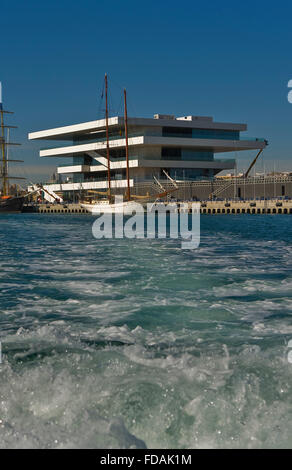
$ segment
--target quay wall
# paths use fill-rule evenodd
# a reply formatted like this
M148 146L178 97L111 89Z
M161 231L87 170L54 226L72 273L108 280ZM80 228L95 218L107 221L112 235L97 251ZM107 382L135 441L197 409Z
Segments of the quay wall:
M37 204L24 206L23 211L24 212L32 212L48 214L84 214L89 213L79 204L65 204L55 203L53 204Z
M257 200L245 201L211 201L201 202L200 211L201 214L279 214L292 214L292 200L282 200L276 199L274 200L267 200L261 201ZM33 206L28 206L24 208L24 212L35 212L45 214L88 214L88 212L78 204L38 204ZM192 202L187 201L185 203L179 202L183 211L185 207L190 211Z
M278 200L273 200L257 201L209 201L201 203L200 212L202 214L271 214L292 214L292 201ZM189 203L189 208L191 207L191 203Z

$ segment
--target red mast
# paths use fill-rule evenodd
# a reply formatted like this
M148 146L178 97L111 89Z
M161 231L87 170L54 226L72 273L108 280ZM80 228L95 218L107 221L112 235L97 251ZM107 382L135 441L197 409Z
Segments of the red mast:
M128 202L130 199L130 189L129 170L129 158L128 139L128 123L127 110L127 106L126 89L124 89L124 117L125 129L126 149L126 167L127 187L127 196Z
M111 183L110 164L110 157L109 142L109 138L108 119L108 85L107 74L105 74L105 91L106 111L106 131L107 149L107 153L108 173L108 199L110 203L111 201Z

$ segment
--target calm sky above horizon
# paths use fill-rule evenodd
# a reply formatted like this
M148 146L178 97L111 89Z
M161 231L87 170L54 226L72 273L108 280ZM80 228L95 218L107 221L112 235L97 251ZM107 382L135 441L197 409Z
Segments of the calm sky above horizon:
M1 0L0 80L3 84L3 96L6 109L12 110L16 113L8 122L19 127L13 134L13 140L21 142L22 146L11 151L11 158L18 157L26 161L23 172L31 180L45 180L57 164L65 161L58 159L40 159L37 151L48 143L27 142L27 132L97 119L102 116L100 97L105 71L110 75L112 113L121 112L121 95L123 86L127 88L130 114L150 117L155 113L213 116L216 121L239 122L248 123L248 135L267 138L270 144L257 168L292 170L292 105L287 101L288 82L292 77L291 57L292 53L292 5L287 2L246 1L239 3L232 1L154 1L140 2L129 0L111 2L95 0L69 1ZM238 169L246 168L256 152L245 152L238 155L230 154L231 158L238 157Z

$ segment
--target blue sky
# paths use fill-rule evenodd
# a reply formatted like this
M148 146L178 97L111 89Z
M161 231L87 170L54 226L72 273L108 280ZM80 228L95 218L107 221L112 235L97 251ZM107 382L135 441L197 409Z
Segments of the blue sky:
M26 162L24 172L33 180L44 179L53 171L58 159L39 159L38 148L47 144L27 141L27 132L100 118L100 94L105 71L109 73L113 107L112 112L119 110L122 87L128 88L129 115L151 116L155 113L210 115L218 121L241 122L248 123L248 135L268 138L270 144L258 166L259 172L264 166L269 169L288 169L292 171L292 105L287 101L288 82L292 77L292 5L287 2L246 1L241 3L232 1L153 1L141 2L126 0L122 2L90 0L77 1L59 0L43 1L1 0L0 79L3 83L4 100L6 107L14 111L16 115L8 121L19 126L13 137L24 145L20 148L12 150L12 157L22 157ZM245 152L239 156L239 168L247 168L255 152Z

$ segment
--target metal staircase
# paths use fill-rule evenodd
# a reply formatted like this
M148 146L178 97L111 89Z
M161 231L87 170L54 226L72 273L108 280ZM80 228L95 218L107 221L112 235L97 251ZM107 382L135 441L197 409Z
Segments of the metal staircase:
M234 181L230 182L229 180L228 183L224 185L221 185L216 189L214 191L210 193L209 198L210 199L212 199L217 196L222 192L228 189L232 186L234 185Z

